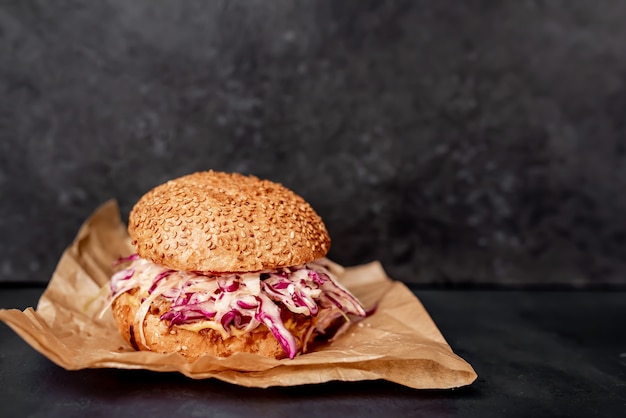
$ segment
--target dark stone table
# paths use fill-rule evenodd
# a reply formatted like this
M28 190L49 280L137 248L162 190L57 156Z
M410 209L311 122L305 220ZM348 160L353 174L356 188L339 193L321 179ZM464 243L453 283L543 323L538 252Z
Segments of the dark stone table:
M178 374L106 369L75 371L65 371L37 353L5 325L0 325L0 417L48 416L52 417L89 416L255 416L285 417L290 416L459 416L464 417L623 416L626 411L626 334L623 321L626 316L626 293L598 291L442 290L422 289L413 287L414 291L426 307L454 350L474 366L480 377L472 386L450 391L414 390L383 381L348 383L341 382L285 388L253 389L240 387L214 380L195 381ZM35 305L43 289L6 285L0 289L0 308L22 308Z

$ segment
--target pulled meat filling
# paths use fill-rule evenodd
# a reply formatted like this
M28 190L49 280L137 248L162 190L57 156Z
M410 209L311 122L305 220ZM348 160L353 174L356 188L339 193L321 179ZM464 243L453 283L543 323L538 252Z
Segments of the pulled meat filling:
M294 336L288 331L281 317L281 306L293 313L313 317L315 326L310 329L323 333L327 325L340 317L349 315L366 316L365 310L355 297L341 285L325 264L325 258L304 265L249 273L236 273L216 274L173 270L133 255L122 259L119 263L128 263L127 267L113 275L110 282L111 294L111 304L119 295L136 288L142 302L133 321L138 327L141 343L146 344L143 329L144 319L158 297L165 299L167 308L159 311L160 319L168 322L170 326L175 326L196 331L209 328L219 331L224 338L249 332L262 324L268 328L290 358L294 358L298 350Z

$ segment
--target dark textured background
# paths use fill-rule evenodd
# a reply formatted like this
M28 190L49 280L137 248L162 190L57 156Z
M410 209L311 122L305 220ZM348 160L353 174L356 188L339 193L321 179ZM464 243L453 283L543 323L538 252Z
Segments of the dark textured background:
M626 164L626 3L620 0L502 1L212 1L0 1L0 281L47 281L62 250L69 244L82 221L103 201L116 197L125 215L139 195L168 178L209 168L250 173L284 183L308 199L325 220L333 238L332 258L347 265L380 259L393 278L420 283L593 284L626 284Z

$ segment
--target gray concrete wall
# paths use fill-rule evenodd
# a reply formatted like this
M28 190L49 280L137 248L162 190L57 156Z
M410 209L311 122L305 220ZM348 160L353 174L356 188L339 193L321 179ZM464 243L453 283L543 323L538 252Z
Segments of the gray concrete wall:
M286 184L309 200L326 221L334 243L329 256L346 265L379 259L394 278L419 283L589 284L626 283L625 159L626 141L626 3L621 1L334 1L65 1L61 2L1 0L0 5L0 281L47 281L63 249L69 244L82 221L104 200L118 198L125 216L137 197L163 180L198 170L213 169L251 173Z

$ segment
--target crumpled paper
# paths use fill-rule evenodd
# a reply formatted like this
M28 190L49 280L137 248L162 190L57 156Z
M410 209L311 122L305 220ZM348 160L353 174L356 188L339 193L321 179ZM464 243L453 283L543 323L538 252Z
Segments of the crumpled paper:
M277 360L253 354L238 354L225 358L206 356L191 363L178 354L166 354L133 351L119 334L110 311L106 310L107 296L104 285L108 282L116 258L134 253L115 201L109 201L103 205L83 224L75 240L64 253L36 309L0 309L0 318L36 350L58 365L68 370L95 368L147 369L155 371L177 371L193 379L213 378L248 387L286 386L319 383L335 380L348 381L383 379L413 388L439 389L460 387L471 383L478 377L470 364L455 355L422 305L409 289L401 283L388 278L378 262L346 269L339 279L369 308L379 304L374 314L354 324L338 338L294 359Z

